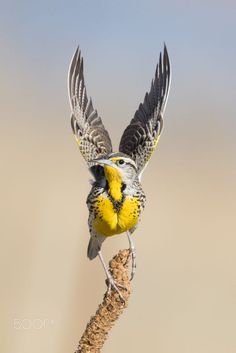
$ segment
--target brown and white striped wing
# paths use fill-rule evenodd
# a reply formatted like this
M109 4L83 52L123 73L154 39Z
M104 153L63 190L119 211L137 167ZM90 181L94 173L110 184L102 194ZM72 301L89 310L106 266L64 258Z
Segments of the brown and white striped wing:
M82 155L90 167L91 165L90 161L112 152L112 144L108 133L105 129L101 119L93 106L91 98L88 99L84 82L83 65L83 60L79 48L77 48L70 65L68 76L68 83L69 97L72 114L71 119L71 125Z
M139 107L130 123L122 135L119 148L119 151L129 155L137 164L139 177L140 176L157 145L163 126L163 116L168 96L170 85L170 63L166 46L164 46L163 56L160 52L159 64L157 64L155 76L154 80L152 80L150 92L145 95L144 101Z

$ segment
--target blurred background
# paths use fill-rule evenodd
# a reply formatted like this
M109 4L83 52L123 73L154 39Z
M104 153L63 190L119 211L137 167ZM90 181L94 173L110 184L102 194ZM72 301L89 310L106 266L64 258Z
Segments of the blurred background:
M236 262L235 253L236 161L235 157L236 139L235 99L236 83L235 57L236 5L234 1L117 1L23 1L1 1L0 26L0 70L1 78L0 89L1 189L0 312L1 352L14 353L55 353L74 352L87 321L94 312L105 290L104 274L98 259L90 262L86 257L88 238L86 196L90 189L88 172L71 132L66 80L69 62L79 43L84 57L87 91L110 133L116 149L121 135L150 86L159 54L165 40L172 63L172 84L165 116L165 127L158 148L143 176L143 186L147 196L147 204L142 221L134 236L138 265L129 307L114 327L103 349L103 353L124 351L170 353L236 353ZM104 254L107 262L119 249L127 247L126 236L115 237L104 243Z

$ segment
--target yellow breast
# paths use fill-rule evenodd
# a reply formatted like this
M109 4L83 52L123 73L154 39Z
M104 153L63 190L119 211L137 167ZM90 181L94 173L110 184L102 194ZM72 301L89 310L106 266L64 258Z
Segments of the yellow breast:
M139 213L140 203L137 197L126 197L119 211L116 211L110 199L101 195L97 199L95 206L95 217L93 225L96 231L100 234L106 236L111 236L117 234L122 233L132 228L137 224L139 217Z

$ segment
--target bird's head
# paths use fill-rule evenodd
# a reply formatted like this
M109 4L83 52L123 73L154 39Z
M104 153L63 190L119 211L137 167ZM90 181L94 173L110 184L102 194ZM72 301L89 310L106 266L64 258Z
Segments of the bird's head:
M102 166L104 169L104 173L106 178L109 184L112 180L120 180L121 184L127 185L132 184L137 175L137 168L136 164L133 159L132 159L128 156L122 153L112 153L106 157L98 159L93 160L92 162Z

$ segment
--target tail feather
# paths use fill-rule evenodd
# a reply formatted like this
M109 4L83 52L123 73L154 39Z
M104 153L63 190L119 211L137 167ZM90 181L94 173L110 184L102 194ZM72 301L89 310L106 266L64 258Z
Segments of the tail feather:
M91 260L95 258L98 254L98 253L101 249L102 242L103 242L105 238L101 237L99 237L91 236L88 246L87 253L88 258Z

